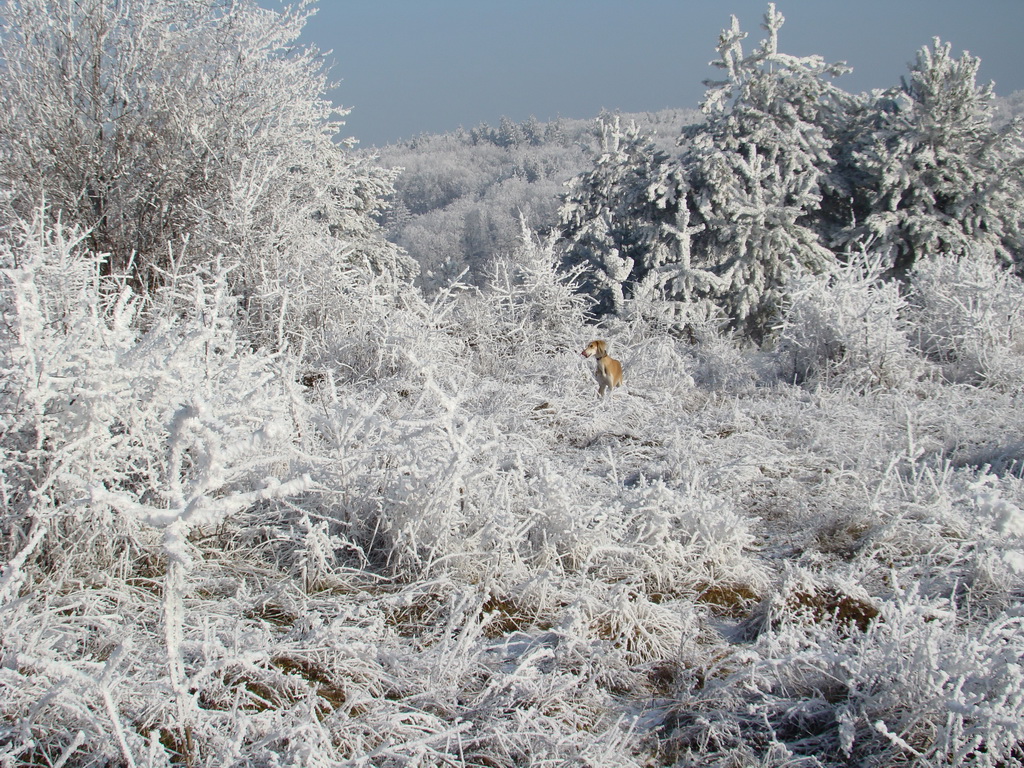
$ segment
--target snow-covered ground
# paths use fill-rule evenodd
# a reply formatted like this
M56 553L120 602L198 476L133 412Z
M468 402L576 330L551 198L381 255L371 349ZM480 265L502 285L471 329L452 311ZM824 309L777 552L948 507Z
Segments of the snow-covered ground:
M1022 289L979 260L970 270L946 259L923 264L908 295L867 287L865 265L798 290L774 350L746 350L690 308L636 300L623 320L594 330L543 246L530 245L483 290L453 290L432 300L370 284L345 288L321 366L299 370L291 353L256 351L236 341L231 308L217 275L185 276L150 303L100 283L73 241L36 233L5 255L2 328L3 570L0 579L0 766L295 766L1016 765L1024 758L1024 546ZM600 334L626 369L626 385L601 402L580 348Z

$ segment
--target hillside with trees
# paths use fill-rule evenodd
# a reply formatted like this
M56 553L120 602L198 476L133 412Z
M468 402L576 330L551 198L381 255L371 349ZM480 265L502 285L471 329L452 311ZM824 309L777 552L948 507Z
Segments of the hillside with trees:
M522 241L522 224L545 235L559 227L559 209L567 182L591 166L601 130L594 120L559 120L543 124L532 118L521 124L504 117L496 128L483 124L472 129L437 135L424 135L403 143L371 150L367 154L386 167L399 169L392 204L382 217L388 239L403 248L421 266L418 285L429 293L445 288L457 279L476 286L486 283L494 257L508 257L518 251ZM620 117L638 123L666 149L674 148L680 126L701 118L696 110L665 110Z
M1021 123L976 80L977 61L937 41L921 50L899 88L851 96L836 86L842 66L781 53L783 17L769 4L760 45L748 52L737 20L720 37L721 81L710 84L702 112L479 128L384 149L377 160L342 141L319 52L296 44L310 8L270 12L250 0L0 1L0 177L0 764L3 768L451 766L697 767L1022 766L1024 756L1024 285L1021 279ZM624 385L600 399L583 346L601 337L625 369Z

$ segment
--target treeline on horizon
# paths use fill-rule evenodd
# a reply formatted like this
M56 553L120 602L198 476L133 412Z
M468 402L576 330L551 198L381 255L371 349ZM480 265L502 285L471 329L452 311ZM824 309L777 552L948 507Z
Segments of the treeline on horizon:
M438 136L426 136L382 150L381 160L406 168L397 181L397 202L386 223L391 238L417 257L423 267L421 283L435 288L467 270L471 282L486 281L486 258L515 249L520 214L538 229L558 233L566 269L578 269L597 316L622 313L625 300L639 292L685 302L709 302L750 338L762 340L776 321L787 283L802 273L821 274L864 254L880 257L887 278L903 279L922 256L947 254L990 259L1019 273L1022 263L1024 136L1012 99L997 100L991 86L977 83L980 60L966 53L953 58L950 45L937 39L920 50L898 87L851 95L834 82L850 68L815 57L794 57L781 51L778 36L784 20L771 4L763 20L764 39L749 53L737 19L720 37L716 64L723 78L710 82L699 113L678 110L642 115L604 115L597 121L511 122Z

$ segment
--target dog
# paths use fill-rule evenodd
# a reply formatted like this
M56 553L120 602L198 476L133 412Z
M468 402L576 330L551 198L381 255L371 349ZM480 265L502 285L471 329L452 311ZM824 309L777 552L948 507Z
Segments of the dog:
M582 356L586 358L594 357L596 361L595 377L599 385L599 397L603 397L606 392L622 384L623 374L621 363L608 355L607 350L607 342L603 340L594 340L581 352Z

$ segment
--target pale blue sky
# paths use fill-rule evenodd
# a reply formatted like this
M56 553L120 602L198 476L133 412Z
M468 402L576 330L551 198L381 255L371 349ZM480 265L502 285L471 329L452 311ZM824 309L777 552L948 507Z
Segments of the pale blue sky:
M307 28L304 39L332 52L333 76L341 85L331 96L335 103L352 108L345 131L365 146L379 145L424 133L445 132L486 122L493 125L506 115L516 120L596 117L602 109L631 112L697 106L704 90L702 81L716 74L707 64L714 57L718 34L736 13L751 49L762 38L760 23L768 2L759 0L383 0L320 0L318 13ZM787 19L779 37L781 51L798 55L819 54L831 62L845 60L855 71L837 81L845 90L855 92L899 84L917 50L937 36L951 43L956 56L966 49L981 59L981 81L994 80L1000 96L1024 88L1024 0L778 0L777 8ZM272 8L276 0L260 0Z

